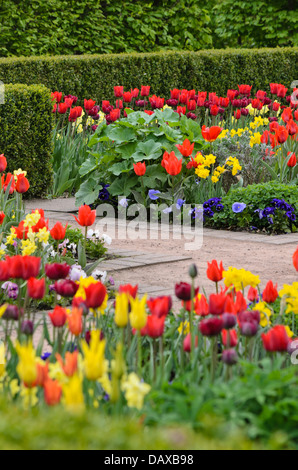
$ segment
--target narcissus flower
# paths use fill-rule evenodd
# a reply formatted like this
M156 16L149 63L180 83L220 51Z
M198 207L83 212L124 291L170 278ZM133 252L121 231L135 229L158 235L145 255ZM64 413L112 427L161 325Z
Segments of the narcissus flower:
M90 206L86 205L82 205L79 209L78 218L75 216L73 216L79 225L84 226L89 226L93 225L94 222L96 217L96 210L91 210Z
M54 226L50 231L50 235L51 235L53 239L58 240L62 240L65 238L66 230L68 225L67 223L65 227L62 226L61 222L57 222Z
M149 385L141 381L135 373L130 373L128 377L122 382L121 388L124 392L128 407L137 408L139 411L143 406L144 398L149 392L151 388Z

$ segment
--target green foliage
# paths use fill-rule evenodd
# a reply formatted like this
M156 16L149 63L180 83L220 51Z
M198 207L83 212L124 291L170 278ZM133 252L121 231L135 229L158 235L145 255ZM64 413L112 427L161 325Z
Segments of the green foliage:
M192 380L192 376L184 376L183 380L175 381L169 384L164 383L162 390L156 390L152 391L146 402L146 423L163 425L168 424L170 420L191 423L195 429L205 432L212 427L210 417L226 423L229 429L241 429L252 439L261 438L272 441L279 440L279 445L294 448L297 444L297 430L298 406L296 398L297 384L297 374L294 366L282 369L284 357L274 357L275 365L275 370L272 370L272 364L269 358L262 359L260 367L254 364L242 362L243 375L239 377L239 375L227 383L221 380L216 381L213 385L203 381L199 386Z
M211 2L215 4L211 15L212 19L212 28L215 47L242 47L246 48L253 47L298 46L298 34L297 27L298 15L297 6L295 0L269 0L265 1L251 0L242 1L228 0L220 0L222 1Z
M62 407L35 410L28 412L15 405L9 405L3 400L0 405L0 413L2 430L0 440L0 449L27 450L62 450L66 449L87 450L157 450L190 449L194 450L207 449L233 449L246 450L257 449L261 447L244 437L242 433L234 431L230 432L224 424L219 424L215 418L210 418L210 431L196 433L187 426L183 426L179 423L169 426L147 428L142 425L136 417L114 418L102 415L100 411L94 411L72 414L62 409ZM212 424L212 433L210 433Z
M16 84L14 85L5 85L5 104L0 106L0 152L6 156L8 164L7 171L12 172L20 167L27 172L27 176L30 183L30 187L28 194L35 197L40 197L46 194L51 184L52 178L52 168L51 164L52 152L52 131L53 127L52 106L50 94L49 90L41 85L33 85L29 86Z
M8 58L0 59L0 80L6 83L22 83L26 84L41 83L53 91L58 90L78 96L82 102L83 98L104 99L114 100L114 85L122 85L127 89L144 85L151 85L151 92L163 96L169 96L170 89L177 87L181 88L212 91L222 95L230 88L236 88L239 83L247 83L253 85L252 93L260 89L267 89L270 82L282 83L290 88L292 81L296 79L298 55L298 48L285 48L281 49L244 49L203 51L197 52L177 51L140 54L117 54L72 56Z
M102 53L143 52L164 49L182 49L195 50L208 47L212 42L211 30L209 29L210 17L207 11L194 0L168 0L144 2L129 1L121 2L110 0L103 2L99 0L33 0L29 2L21 2L17 0L2 0L0 8L1 30L0 35L0 56L23 56L46 54L63 54Z
M127 117L108 125L104 121L98 126L95 133L89 141L90 155L80 168L82 183L79 190L76 194L76 201L77 205L93 203L97 200L102 181L110 184L108 190L112 197L123 196L127 197L133 195L136 202L146 204L148 189L158 189L166 192L170 190L170 194L178 196L178 192L182 190L183 173L185 177L184 183L193 178L185 169L175 179L175 188L172 180L161 165L162 156L165 151L174 151L179 159L183 158L174 144L182 144L185 138L191 139L195 144L195 151L207 146L200 133L200 124L189 119L185 115L180 116L171 109L165 109L164 111L156 110L154 114L150 116L141 111L129 113ZM146 164L146 173L142 179L134 173L133 165L144 160Z
M213 225L217 228L228 228L249 229L252 227L271 233L276 233L296 231L296 226L285 216L285 212L277 210L276 214L273 218L273 225L268 221L267 217L260 218L259 213L254 211L259 209L263 210L267 207L272 207L271 201L275 198L284 200L294 208L296 217L298 217L298 187L295 185L286 185L274 181L261 184L250 185L244 188L231 189L227 195L222 198L222 203L224 207L223 211L216 213L212 219L206 219L206 225ZM233 213L232 206L235 202L244 203L248 206L240 213Z

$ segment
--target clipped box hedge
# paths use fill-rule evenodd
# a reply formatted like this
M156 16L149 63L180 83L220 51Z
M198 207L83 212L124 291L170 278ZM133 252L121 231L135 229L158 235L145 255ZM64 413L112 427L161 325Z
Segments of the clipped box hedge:
M32 197L40 197L47 194L48 190L51 185L53 172L51 163L52 153L52 138L53 120L52 105L50 92L44 85L33 85L29 86L21 84L10 84L5 86L5 103L0 106L0 154L2 153L6 156L8 164L7 170L12 172L19 168L26 170L30 185L28 195Z
M84 98L113 99L113 85L124 85L126 89L143 85L151 85L151 92L157 94L168 96L170 89L174 87L212 91L223 94L230 88L234 88L241 83L252 84L255 91L262 88L268 90L269 82L280 82L289 87L293 80L297 79L298 48L214 50L191 52L169 51L165 52L149 53L116 54L69 56L47 56L0 59L0 80L7 83L21 83L28 84L39 83L43 84L53 91L57 90L76 95L82 100Z

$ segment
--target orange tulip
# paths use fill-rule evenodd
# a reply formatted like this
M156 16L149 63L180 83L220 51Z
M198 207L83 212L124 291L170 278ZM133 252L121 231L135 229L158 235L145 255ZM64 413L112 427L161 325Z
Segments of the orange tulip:
M72 310L71 314L68 315L68 327L71 333L75 335L75 336L79 336L81 333L83 328L82 315L83 310L79 308L74 307Z
M145 162L138 162L137 164L133 164L134 170L136 175L139 176L143 176L145 174L146 170L146 166Z
M65 355L65 359L64 363L63 360L60 354L56 354L56 358L66 376L71 377L74 375L77 370L78 364L78 351L74 351L73 353L68 352L67 351Z
M28 179L23 175L25 174L21 174L17 175L17 180L15 188L18 193L23 193L27 192L30 187L30 185Z
M194 142L192 145L188 139L185 139L182 145L177 144L176 146L181 154L185 157L187 157L191 156L194 149Z
M209 142L214 142L220 134L222 130L222 128L218 126L207 127L204 125L203 124L202 131L202 135L205 140Z
M207 275L208 279L209 279L214 282L218 282L222 280L223 278L222 274L224 269L222 261L221 260L219 267L216 260L212 260L212 261L210 264L208 261Z
M59 404L62 394L62 388L58 381L49 379L45 382L44 387L44 398L47 405L52 406Z

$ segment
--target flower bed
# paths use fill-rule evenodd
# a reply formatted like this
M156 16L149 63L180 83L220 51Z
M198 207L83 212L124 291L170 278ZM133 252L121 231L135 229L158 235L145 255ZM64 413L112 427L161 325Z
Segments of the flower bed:
M248 271L225 266L213 259L208 265L206 275L214 284L214 292L208 297L198 289L196 265L189 268L190 281L176 283L175 295L181 302L181 312L173 312L171 296L152 298L138 296L138 286L121 285L117 293L112 292L109 285L86 261L90 231L95 219L95 211L84 205L75 219L86 232L78 243L78 259L71 257L65 241L67 229L58 222L50 230L41 209L23 216L21 196L31 185L22 170L6 178L1 191L2 242L0 267L1 291L0 323L3 342L0 346L0 388L5 402L29 409L62 406L69 412L83 413L87 410L106 415L116 414L120 417L141 416L145 424L191 423L195 429L207 430L206 416L216 413L217 417L239 428L245 438L252 437L267 446L275 432L283 431L289 448L295 447L297 403L295 398L297 379L294 366L298 350L297 331L298 296L297 281L278 290L271 279L261 291L259 277ZM51 312L41 311L40 304L45 298L51 305ZM298 271L298 247L293 256L293 267ZM5 171L5 157L1 156L0 163ZM286 441L277 442L273 446L284 446ZM98 242L93 241L93 250L98 249Z
M297 158L298 112L296 100L297 89L287 95L288 90L283 84L270 83L270 93L259 89L254 97L250 97L252 86L239 84L238 90L228 90L226 96L218 96L212 93L173 89L169 99L150 94L150 85L126 92L122 86L114 86L115 102L103 101L101 108L91 99L84 101L85 113L82 107L76 105L77 97L68 95L62 100L62 92L52 92L56 119L54 167L55 175L55 191L58 196L65 190L76 191L77 204L98 204L109 201L119 208L117 198L120 197L120 205L126 207L135 202L148 207L154 201L156 208L167 202L166 212L173 212L176 207L182 214L184 204L205 204L207 210L211 200L219 201L228 193L231 198L248 193L234 190L256 183L265 190L267 182L295 185L298 172ZM218 204L215 212L222 212L210 220L213 211L204 211L205 222L216 227L235 227L272 232L295 231L296 209L295 205L274 223L267 215L259 212L259 219L242 211L232 212L240 214L238 220L230 221L226 214L232 211L233 204L241 201L225 199L226 205ZM269 210L261 200L250 206L250 211ZM285 199L285 205L292 202ZM193 215L197 213L193 206ZM265 203L272 205L272 200Z

